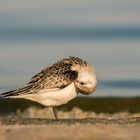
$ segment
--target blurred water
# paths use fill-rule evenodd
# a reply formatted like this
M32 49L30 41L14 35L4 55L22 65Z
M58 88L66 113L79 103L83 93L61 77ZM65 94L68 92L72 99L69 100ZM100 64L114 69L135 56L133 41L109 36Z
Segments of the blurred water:
M140 28L128 28L122 27L120 28L113 28L109 29L101 28L89 28L85 29L81 28L76 29L50 30L45 29L29 30L10 30L0 33L0 90L1 92L14 89L23 85L35 74L39 71L46 66L51 64L61 58L69 56L77 56L85 59L95 67L97 73L98 81L98 87L95 96L139 96L140 94L140 32Z

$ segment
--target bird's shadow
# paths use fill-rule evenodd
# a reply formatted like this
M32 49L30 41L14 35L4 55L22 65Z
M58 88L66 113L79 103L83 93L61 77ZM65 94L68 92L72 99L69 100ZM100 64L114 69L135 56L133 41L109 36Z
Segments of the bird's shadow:
M17 110L20 110L21 112L32 106L34 106L40 108L44 108L44 106L40 104L29 100L21 99L2 99L4 98L0 99L0 116L3 116L8 115L12 113L13 114L17 113Z

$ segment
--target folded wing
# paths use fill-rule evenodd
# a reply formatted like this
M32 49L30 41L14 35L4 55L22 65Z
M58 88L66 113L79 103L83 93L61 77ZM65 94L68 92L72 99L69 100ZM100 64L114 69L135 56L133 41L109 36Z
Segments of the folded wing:
M60 89L65 87L72 83L73 81L77 79L78 75L77 71L73 71L72 68L71 70L72 64L63 62L64 61L61 61L56 63L51 66L44 69L39 73L33 77L32 78L24 87L14 90L3 93L0 94L0 97L21 96L19 95L33 94L38 92L43 89L51 89L60 88Z

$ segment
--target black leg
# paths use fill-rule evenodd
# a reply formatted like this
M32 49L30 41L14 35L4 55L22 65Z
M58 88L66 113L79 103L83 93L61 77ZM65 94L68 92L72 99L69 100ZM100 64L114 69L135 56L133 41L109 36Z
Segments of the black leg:
M56 120L58 120L57 111L55 106L53 106L53 112Z

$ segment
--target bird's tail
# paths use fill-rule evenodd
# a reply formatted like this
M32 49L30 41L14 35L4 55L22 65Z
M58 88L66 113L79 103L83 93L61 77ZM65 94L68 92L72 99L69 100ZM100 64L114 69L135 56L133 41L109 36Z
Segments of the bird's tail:
M11 90L13 91L3 92L5 93L0 93L0 98L7 98L11 96L14 96L15 92L15 90Z

